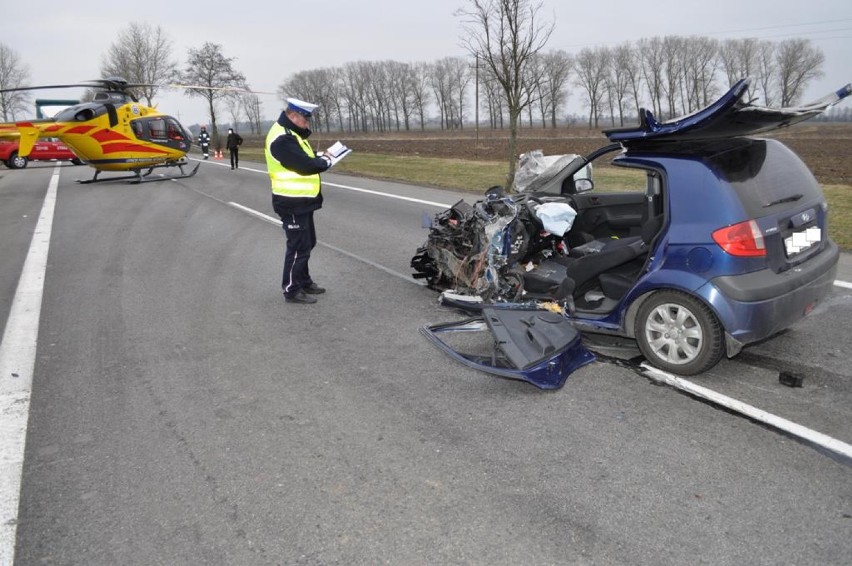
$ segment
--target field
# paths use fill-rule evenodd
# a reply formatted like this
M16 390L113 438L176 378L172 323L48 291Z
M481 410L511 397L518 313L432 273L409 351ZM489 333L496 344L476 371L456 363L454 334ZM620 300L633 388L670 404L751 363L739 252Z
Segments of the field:
M315 132L311 139L323 138L331 142L339 136L357 152L366 153L459 159L477 161L505 161L508 155L508 130L479 129L478 137L473 129L450 131L389 132L382 134L343 134ZM811 169L822 185L852 185L852 124L828 123L803 123L771 136L781 140L797 153ZM540 149L547 155L570 153L586 154L606 144L607 140L601 133L583 128L560 128L554 129L520 129L517 153ZM327 145L320 140L319 147Z
M469 127L463 130L445 131L437 130L375 133L315 132L310 139L313 146L323 148L340 138L356 151L336 167L337 172L396 180L418 184L480 192L493 184L502 184L508 159L508 131L480 128L479 132ZM852 251L852 124L807 122L781 131L771 136L781 140L798 154L810 168L824 189L830 206L830 234L844 250ZM520 129L517 153L540 149L547 155L573 153L586 154L605 145L608 140L599 132L580 127L553 129ZM260 155L262 141L251 139L245 153Z

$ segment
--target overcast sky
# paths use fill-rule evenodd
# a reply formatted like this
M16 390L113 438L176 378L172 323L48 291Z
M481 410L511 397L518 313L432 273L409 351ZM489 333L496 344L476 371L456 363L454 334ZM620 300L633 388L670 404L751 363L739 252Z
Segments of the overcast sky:
M188 48L198 48L206 41L222 44L225 56L236 58L234 64L255 90L274 92L289 75L302 70L343 66L346 62L393 60L408 62L433 62L448 56L468 56L460 44L461 19L454 14L467 0L347 0L255 2L251 0L224 2L161 1L95 3L43 0L35 3L5 1L0 16L0 42L15 50L29 68L32 85L73 82L99 77L101 58L131 20L161 26L173 41L173 55L183 69ZM716 38L753 37L778 41L793 37L808 38L826 54L825 77L813 83L806 92L805 102L823 95L852 81L852 0L651 0L643 3L632 0L585 1L571 0L542 0L541 17L557 25L545 50L562 49L575 54L585 47L609 46L646 37L673 35L698 35ZM159 109L180 119L186 125L208 122L204 100L179 94L160 95ZM276 118L282 103L274 96L262 96L265 117ZM82 91L41 91L38 97L76 98ZM581 92L575 90L568 104L573 112L583 113ZM219 121L227 121L221 108Z

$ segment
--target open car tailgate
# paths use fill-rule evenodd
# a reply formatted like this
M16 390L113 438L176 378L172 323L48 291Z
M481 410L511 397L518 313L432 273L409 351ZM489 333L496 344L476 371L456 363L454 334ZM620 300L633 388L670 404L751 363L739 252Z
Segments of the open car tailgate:
M834 92L805 105L783 108L771 108L753 105L744 98L748 92L749 79L742 79L714 103L689 115L665 122L658 122L650 111L644 108L639 111L640 122L638 126L614 129L603 131L609 140L636 149L645 143L676 142L756 135L792 125L818 115L852 93L852 84L848 84Z

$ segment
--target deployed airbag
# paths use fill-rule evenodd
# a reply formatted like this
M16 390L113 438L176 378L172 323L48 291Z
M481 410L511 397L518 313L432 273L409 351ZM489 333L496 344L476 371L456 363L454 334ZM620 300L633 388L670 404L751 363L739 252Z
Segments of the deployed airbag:
M569 204L556 202L546 202L535 207L535 214L540 219L545 230L557 236L561 237L570 230L577 213Z

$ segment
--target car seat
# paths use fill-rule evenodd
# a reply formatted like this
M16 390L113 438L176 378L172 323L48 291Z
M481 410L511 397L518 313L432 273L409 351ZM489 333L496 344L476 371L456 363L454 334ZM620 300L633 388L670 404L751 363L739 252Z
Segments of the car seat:
M577 296L587 291L590 287L600 285L605 295L611 298L620 298L632 285L636 272L636 259L644 256L648 251L651 243L663 225L663 215L657 215L643 223L640 235L617 239L595 240L587 244L590 252L567 263L566 269L567 277L560 288L559 297Z

